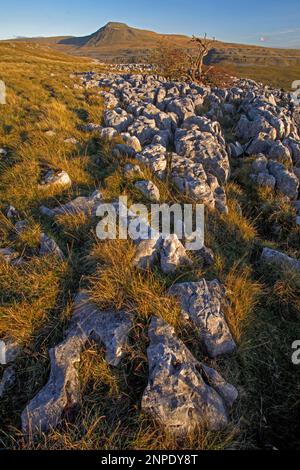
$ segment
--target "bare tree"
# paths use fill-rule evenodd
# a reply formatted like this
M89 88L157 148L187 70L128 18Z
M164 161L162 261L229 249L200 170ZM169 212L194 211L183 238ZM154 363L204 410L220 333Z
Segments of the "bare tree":
M209 53L216 38L210 39L207 38L207 34L205 34L204 38L193 36L190 42L194 46L189 48L177 47L172 44L167 38L163 38L158 44L157 48L151 51L148 60L154 65L155 65L158 71L168 78L175 79L181 79L195 81L203 80L204 76L203 67L205 58ZM206 73L207 73L211 70L209 69Z
M209 53L212 48L213 43L215 42L215 38L211 39L207 38L206 32L204 38L200 38L195 36L192 37L191 43L195 44L197 50L194 50L190 53L188 53L188 56L190 64L190 77L192 81L200 80L202 78L204 59Z

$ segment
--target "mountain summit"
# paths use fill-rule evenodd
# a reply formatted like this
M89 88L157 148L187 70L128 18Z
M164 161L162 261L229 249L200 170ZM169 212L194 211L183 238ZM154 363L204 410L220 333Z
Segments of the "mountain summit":
M118 46L123 45L129 46L133 45L137 46L139 43L143 45L146 43L152 45L157 42L162 35L154 32L139 29L131 27L124 23L110 22L94 33L88 36L82 37L73 37L61 40L59 44L72 45L82 47L89 47L93 48L95 47Z

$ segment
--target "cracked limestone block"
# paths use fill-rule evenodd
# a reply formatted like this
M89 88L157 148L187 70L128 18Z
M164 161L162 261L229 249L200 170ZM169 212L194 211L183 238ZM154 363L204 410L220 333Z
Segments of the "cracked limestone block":
M133 262L136 267L140 269L145 269L153 267L156 262L158 261L159 257L160 251L163 241L160 235L156 234L147 240L141 240L138 244Z
M164 274L170 274L175 272L179 268L185 266L190 266L192 263L184 247L176 234L171 234L163 240L163 243L160 252L160 259L161 269Z
M142 402L142 410L151 416L169 432L178 437L183 437L198 429L207 429L213 431L223 430L229 423L228 412L238 396L237 390L229 384L215 371L198 362L184 344L177 337L173 328L161 319L153 316L148 332L150 343L147 353L149 365L149 378L148 385L143 395Z
M163 176L166 170L167 166L167 155L166 148L160 144L152 144L145 147L142 152L136 155L136 159L145 165L151 168L152 171L159 176Z
M202 165L194 162L185 157L174 154L172 155L171 170L171 176L173 182L180 192L185 193L193 199L201 201L205 204L213 208L215 207L214 196L209 184L207 175Z
M188 282L174 285L169 289L169 294L175 296L180 300L183 318L192 322L198 329L200 339L207 352L210 357L214 358L220 355L233 353L236 348L236 346L228 326L221 308L221 300L220 296L216 291L213 284L209 283L203 278L197 282Z
M111 366L118 366L127 348L128 336L132 323L130 316L122 311L101 311L89 298L87 293L81 292L75 299L73 315L64 341L54 348L49 350L50 361L51 365L50 376L47 383L29 403L22 414L22 428L24 433L31 433L47 432L59 425L65 413L78 407L81 398L77 365L80 361L81 354L91 340L105 347L106 359Z
M50 209L44 206L39 207L42 214L52 218L56 216L63 215L76 215L82 213L89 215L96 215L97 208L101 201L102 197L100 191L95 191L92 195L88 197L82 196L75 199L63 205Z

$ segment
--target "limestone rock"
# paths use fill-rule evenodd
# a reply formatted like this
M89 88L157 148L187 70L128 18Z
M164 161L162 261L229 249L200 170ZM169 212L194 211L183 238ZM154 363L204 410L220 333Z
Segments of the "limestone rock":
M191 261L186 252L184 247L178 238L176 234L172 234L165 238L163 242L160 254L161 260L161 270L166 274L174 273L178 268L185 266L191 265Z
M3 374L2 378L0 382L0 399L2 399L8 388L9 388L14 384L15 378L15 371L13 367L9 367L7 368L6 368Z
M90 197L86 197L82 196L75 199L64 205L59 206L53 209L50 209L44 206L39 207L42 214L52 218L56 216L63 215L74 215L78 214L83 213L87 215L95 215L97 208L101 201L101 195L100 191L95 191Z
M281 252L267 248L264 248L261 257L261 261L264 263L276 265L281 268L285 268L286 267L300 272L300 261L285 254Z
M125 352L128 339L128 335L132 325L130 317L125 312L101 311L90 301L87 293L80 293L75 300L74 312L71 323L66 333L66 339L59 345L49 351L51 366L50 376L48 382L43 388L30 402L22 413L22 428L24 433L31 433L47 432L57 426L60 422L64 413L78 407L80 400L80 390L77 366L80 361L80 356L89 341L95 341L105 346L107 362L111 365L117 366Z
M160 194L159 189L155 186L153 182L148 180L140 180L135 183L134 187L148 199L153 202L159 202L160 198Z
M150 345L147 352L149 365L149 382L142 399L142 410L150 415L176 437L183 437L198 428L205 428L216 432L226 427L228 423L228 410L237 394L233 386L226 383L220 375L205 367L195 359L187 348L176 336L173 328L160 319L153 316L149 330Z
M57 257L58 259L63 260L65 259L64 254L55 241L44 233L41 233L40 240L40 246L39 255L42 256L48 255L50 254Z
M181 301L182 314L185 319L190 321L198 328L201 341L210 357L214 358L222 354L230 354L235 350L236 346L229 329L222 311L221 306L220 297L216 294L215 290L210 288L210 284L204 278L197 282L190 282L173 285L169 291L170 295L176 296Z

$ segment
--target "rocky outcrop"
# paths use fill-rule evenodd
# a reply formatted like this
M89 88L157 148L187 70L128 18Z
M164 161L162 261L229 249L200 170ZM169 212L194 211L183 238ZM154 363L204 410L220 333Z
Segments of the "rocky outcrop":
M142 399L142 410L149 414L169 432L178 437L183 437L197 429L207 429L215 431L223 429L228 423L228 411L236 400L238 395L236 389L225 381L216 371L203 365L197 361L183 343L176 336L173 328L160 319L153 316L149 330L150 344L147 353L149 365L149 382Z

